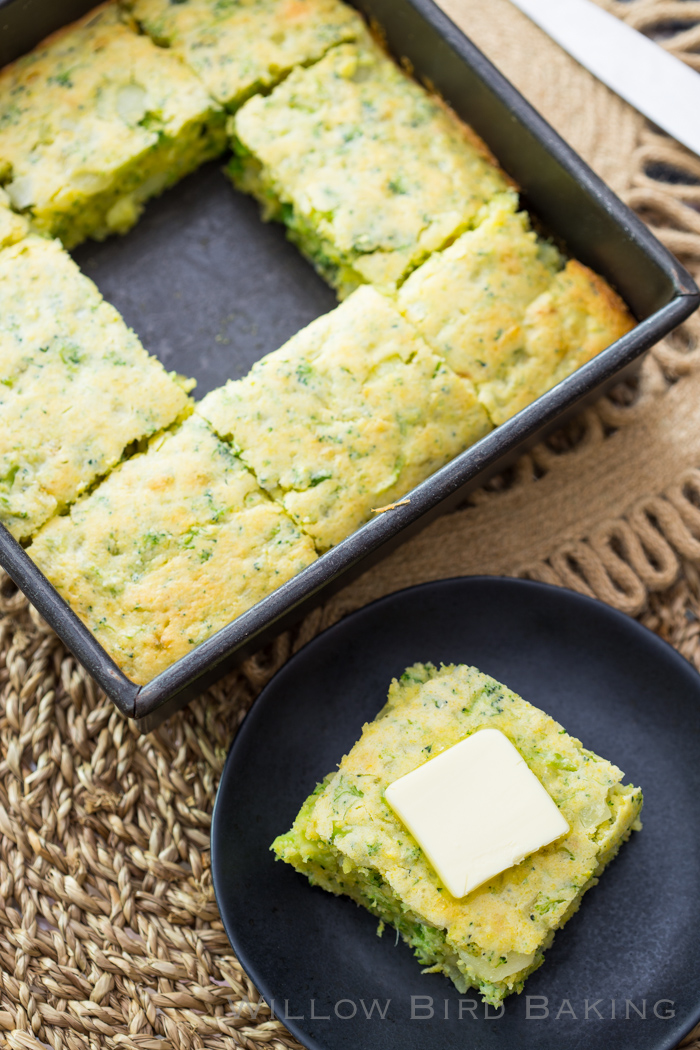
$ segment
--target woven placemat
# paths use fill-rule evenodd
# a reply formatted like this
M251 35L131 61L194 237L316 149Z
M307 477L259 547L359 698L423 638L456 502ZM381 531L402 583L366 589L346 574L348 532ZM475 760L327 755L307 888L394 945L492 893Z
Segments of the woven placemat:
M696 320L655 350L636 385L620 389L475 496L470 505L433 526L159 729L145 737L124 721L5 577L0 579L0 1031L11 1048L140 1048L144 1050L298 1046L258 998L227 943L214 901L209 863L209 825L216 788L228 745L253 698L292 652L326 625L371 598L421 580L471 572L516 574L558 582L592 594L638 616L700 666L700 332ZM696 274L700 266L700 162L646 123L572 61L504 0L443 0L447 10L563 134ZM690 0L604 0L602 6L661 40L673 52L700 69L700 3Z

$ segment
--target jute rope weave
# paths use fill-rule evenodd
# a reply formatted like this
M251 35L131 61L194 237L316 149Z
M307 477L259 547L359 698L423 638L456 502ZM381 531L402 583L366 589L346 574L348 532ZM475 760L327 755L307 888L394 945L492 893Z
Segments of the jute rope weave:
M280 1022L271 1018L230 950L215 906L209 866L209 827L214 795L227 748L250 702L291 653L326 625L368 599L423 579L469 572L521 574L573 586L638 615L700 667L700 330L696 320L655 350L635 387L620 389L479 493L467 507L431 528L163 726L144 738L120 717L6 578L0 578L0 1039L13 1050L123 1048L146 1050L297 1047ZM660 237L693 269L700 267L700 162L660 134L565 56L505 0L444 0L447 9L618 192L653 225ZM664 45L698 68L700 4L692 0L605 0L604 6L634 25L664 37Z

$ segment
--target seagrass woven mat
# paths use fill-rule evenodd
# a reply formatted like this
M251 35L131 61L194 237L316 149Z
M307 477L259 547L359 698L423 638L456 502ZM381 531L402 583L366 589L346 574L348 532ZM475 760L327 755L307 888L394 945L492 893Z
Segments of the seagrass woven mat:
M227 944L215 905L209 865L209 824L216 787L228 746L251 701L291 652L336 619L373 598L421 580L470 573L522 575L558 583L598 597L644 620L700 667L700 330L697 318L653 351L636 386L621 388L471 499L469 506L437 523L177 716L151 735L141 737L115 711L5 577L0 584L0 1039L15 1050L113 1048L146 1050L293 1047L298 1045L258 999ZM594 167L697 275L700 266L700 161L662 135L595 81L504 0L444 0L445 8ZM700 70L700 2L696 0L601 0L605 6ZM698 1047L697 1032L684 1043Z

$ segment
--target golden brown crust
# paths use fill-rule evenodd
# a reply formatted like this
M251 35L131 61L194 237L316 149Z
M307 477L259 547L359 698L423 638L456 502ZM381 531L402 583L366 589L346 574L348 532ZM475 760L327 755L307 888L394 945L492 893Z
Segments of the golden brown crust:
M74 505L69 516L55 518L41 530L28 552L128 676L142 685L316 559L312 542L258 486L254 477L198 416L192 416L174 431L154 438L147 452L124 462L88 496Z
M520 192L520 188L516 181L504 170L496 157L485 142L472 127L458 115L454 109L440 94L430 82L426 82L426 86L433 98L443 109L451 120L455 122L465 139L479 154L485 160L501 175L506 185L517 192Z
M635 321L626 306L604 279L579 262L571 260L553 280L548 290L530 304L523 319L519 351L496 378L479 386L479 397L497 426L504 422L593 358L634 327Z
M581 298L582 306L586 305L586 297L583 291L584 282L588 282L591 297L590 302L593 309L598 313L602 321L621 333L614 338L620 337L635 326L636 322L625 302L603 277L577 260L573 259L567 262L566 271L576 284L582 287Z
M487 1001L496 1003L511 991L519 991L526 976L539 965L556 929L563 925L637 821L642 799L639 789L620 785L622 770L584 748L548 715L473 667L414 665L392 683L387 703L375 720L364 726L361 738L303 806L291 832L277 839L272 849L327 890L348 894L400 929L424 962L450 975L459 988L478 986ZM420 847L386 803L386 786L483 728L499 729L511 741L560 809L570 828L567 834L458 899L451 896ZM489 799L490 785L484 784L483 798L473 800L477 807ZM421 925L429 932L429 949L418 932Z

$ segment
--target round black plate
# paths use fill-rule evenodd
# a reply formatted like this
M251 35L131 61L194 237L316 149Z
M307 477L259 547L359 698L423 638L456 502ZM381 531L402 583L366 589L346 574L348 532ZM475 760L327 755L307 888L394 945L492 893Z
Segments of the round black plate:
M274 1012L310 1050L432 1050L533 1047L544 1050L672 1048L700 1016L700 677L678 653L634 621L604 605L571 592L531 582L493 578L462 578L427 584L394 594L360 610L316 638L281 670L257 700L235 739L222 777L213 820L212 861L216 895L225 927L240 961ZM388 930L379 939L376 919L348 900L325 893L273 857L268 844L290 826L304 798L346 753L384 702L390 680L416 661L471 663L500 680L556 718L588 747L616 763L645 791L644 830L631 839L549 950L544 965L527 981L524 993L507 999L503 1017L493 1017L472 991L463 996L441 975L423 975L411 951Z

